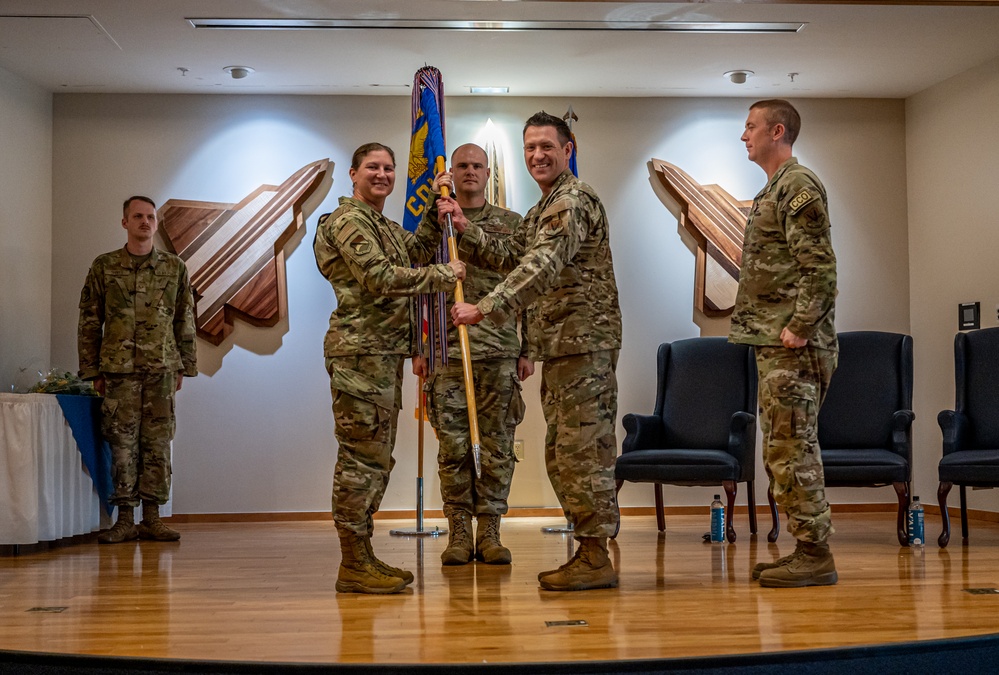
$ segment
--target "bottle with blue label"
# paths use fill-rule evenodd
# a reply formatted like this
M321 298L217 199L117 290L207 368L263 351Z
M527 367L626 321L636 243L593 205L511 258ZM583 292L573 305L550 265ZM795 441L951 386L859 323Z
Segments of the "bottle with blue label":
M711 525L710 535L711 542L716 543L724 542L725 538L725 509L723 504L720 499L720 495L715 495L710 507Z
M925 543L924 526L924 510L918 496L914 496L908 511L908 519L907 526L909 542L910 546L919 547L923 547Z

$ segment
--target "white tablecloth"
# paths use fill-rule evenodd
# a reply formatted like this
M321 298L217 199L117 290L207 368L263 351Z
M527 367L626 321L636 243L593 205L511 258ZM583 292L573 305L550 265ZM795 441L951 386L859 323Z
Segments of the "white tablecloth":
M98 531L101 520L101 507L94 485L83 464L79 450L55 396L48 394L20 394L0 393L0 545L23 545L58 539Z

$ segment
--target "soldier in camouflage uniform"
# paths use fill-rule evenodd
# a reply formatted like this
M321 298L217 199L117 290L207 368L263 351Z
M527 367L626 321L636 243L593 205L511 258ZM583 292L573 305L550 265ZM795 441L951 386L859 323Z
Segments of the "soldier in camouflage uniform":
M800 116L790 103L782 100L765 100L751 106L743 137L750 159L766 171L769 182L755 198L746 230L739 286L730 331L731 342L754 345L758 367L764 461L774 499L788 512L788 531L797 539L796 552L773 563L759 563L752 574L766 587L793 587L836 584L837 573L826 539L833 533L829 505L824 494L824 475L817 435L818 414L838 359L838 343L834 323L836 284L836 261L831 242L826 192L819 179L792 156L792 146L800 128Z
M564 510L569 514L579 546L574 556L563 567L539 574L540 585L547 590L581 590L616 586L619 580L607 554L607 538L615 533L619 520L614 481L617 405L616 365L621 342L621 317L609 243L609 227L603 206L591 187L575 178L567 168L572 149L570 131L562 120L542 112L530 117L523 130L526 166L542 191L542 199L527 213L521 232L523 247L514 246L466 222L455 202L439 202L441 213L452 212L458 228L464 230L461 249L473 263L511 271L498 286L475 304L457 303L451 311L456 324L474 324L486 319L498 325L527 306L530 359L542 362L542 402L547 423L546 460L549 477Z
M522 421L525 409L520 382L534 372L534 365L526 356L526 341L519 340L516 317L512 315L502 324L483 323L468 328L477 415L481 437L481 477L476 477L473 462L462 364L457 329L451 328L448 337L448 366L428 374L426 359L414 357L414 374L427 378L423 389L428 395L429 418L439 437L438 471L444 512L449 522L449 542L441 557L443 565L465 565L474 558L489 564L509 564L513 558L499 536L501 516L509 510L507 500L515 467L514 438L516 426ZM519 215L486 202L485 191L489 173L486 151L474 144L465 144L453 151L451 172L440 173L435 180L435 192L441 184L451 188L467 219L490 235L511 240L523 222ZM475 303L502 281L504 275L494 270L468 265L468 280L463 286L465 300ZM425 213L424 218L431 227L438 217L436 202ZM478 520L473 542L470 522L474 514Z
M153 248L153 237L158 226L155 205L148 197L134 196L124 202L122 226L127 232L126 247L99 256L93 262L81 294L78 333L79 376L93 381L97 392L104 396L102 430L112 450L112 477L114 490L110 502L118 507L117 523L97 537L101 544L118 543L139 538L175 542L181 535L161 521L158 507L169 499L171 473L170 444L175 432L174 398L185 376L197 376L193 295L186 266L179 256ZM138 528L134 523L134 509L142 500L143 516Z
M354 196L341 198L337 211L321 216L313 246L320 272L329 280L338 299L323 346L330 378L336 436L339 447L333 482L332 508L343 554L336 584L337 592L395 593L413 581L413 574L378 561L371 549L372 522L385 490L394 461L392 456L401 401L403 363L415 350L411 296L422 293L452 290L465 271L461 261L415 269L410 265L429 261L439 245L439 231L422 228L411 234L382 214L384 203L395 183L395 157L390 148L373 142L355 150L350 171Z

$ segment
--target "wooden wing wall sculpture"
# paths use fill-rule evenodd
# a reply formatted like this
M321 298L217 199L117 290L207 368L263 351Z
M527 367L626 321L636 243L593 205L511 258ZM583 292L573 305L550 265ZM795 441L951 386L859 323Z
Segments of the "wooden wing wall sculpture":
M284 247L305 223L302 206L323 183L324 177L332 167L328 158L305 165L279 186L262 185L237 204L169 199L159 210L160 231L169 249L181 257L187 265L195 296L197 335L217 346L232 332L234 319L238 317L252 325L270 327L287 315L287 294Z
M738 284L745 230L752 201L739 201L717 185L702 186L675 165L653 158L651 162L654 173L666 191L679 207L679 223L696 240L697 248L695 266L695 307L708 316L726 316L733 312Z

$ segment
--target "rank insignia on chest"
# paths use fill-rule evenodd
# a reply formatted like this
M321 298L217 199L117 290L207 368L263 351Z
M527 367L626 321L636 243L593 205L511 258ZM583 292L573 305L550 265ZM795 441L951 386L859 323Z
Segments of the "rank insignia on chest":
M806 188L799 191L789 203L789 209L794 215L804 206L813 200L816 197Z
M352 240L349 245L355 254L359 256L362 256L368 253L371 249L371 243L363 237L359 235Z

